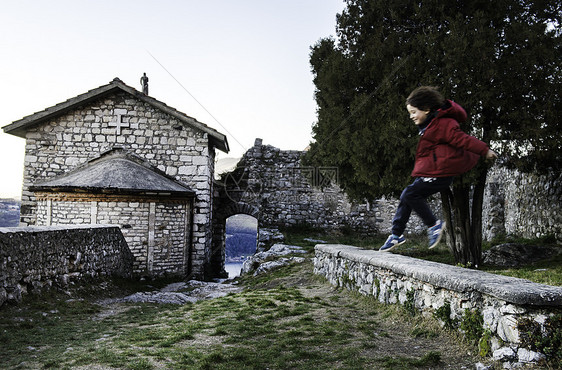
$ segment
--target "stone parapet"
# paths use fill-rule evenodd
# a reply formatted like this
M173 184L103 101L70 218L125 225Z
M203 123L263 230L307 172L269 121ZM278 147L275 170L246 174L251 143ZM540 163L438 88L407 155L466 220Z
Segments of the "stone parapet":
M468 316L479 317L482 323L479 331L489 333L490 346L492 351L507 347L516 352L528 353L530 344L524 334L529 331L529 326L544 333L544 325L551 318L562 313L562 288L535 283L522 279L491 274L486 272L437 263L394 254L370 250L363 250L353 246L337 245L317 245L315 251L314 272L325 277L332 285L356 291L362 294L372 296L382 303L400 303L425 314L437 317L445 324L464 322Z
M119 228L113 225L66 225L62 226L44 226L0 228L0 306L7 302L19 302L26 293L36 292L56 286L64 288L72 281L114 275L124 277L131 277L133 262L133 256Z

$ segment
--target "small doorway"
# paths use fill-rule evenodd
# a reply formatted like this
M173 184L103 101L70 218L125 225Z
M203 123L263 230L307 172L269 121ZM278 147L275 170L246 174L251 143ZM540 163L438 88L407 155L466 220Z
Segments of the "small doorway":
M257 219L251 216L243 214L237 214L227 218L225 228L225 269L231 279L240 275L242 265L247 258L255 254L257 246L258 226Z

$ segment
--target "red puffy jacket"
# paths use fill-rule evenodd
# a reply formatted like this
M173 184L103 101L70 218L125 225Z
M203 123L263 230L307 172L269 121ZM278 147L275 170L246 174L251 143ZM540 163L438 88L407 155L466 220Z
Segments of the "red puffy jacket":
M459 105L449 100L451 106L438 110L437 116L430 122L421 136L417 146L415 164L411 177L446 177L460 175L472 169L478 161L480 156L485 156L489 149L488 145L480 140L461 131L458 121L463 123L467 117L465 110Z

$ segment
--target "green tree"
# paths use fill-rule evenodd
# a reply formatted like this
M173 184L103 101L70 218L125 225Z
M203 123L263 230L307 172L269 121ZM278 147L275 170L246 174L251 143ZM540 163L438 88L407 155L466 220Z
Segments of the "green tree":
M464 131L490 144L501 154L505 165L519 168L525 171L560 171L562 165L561 74L560 63L562 59L561 36L562 5L559 0L441 1L437 0L421 1L346 0L347 6L337 17L337 38L323 38L312 47L310 59L316 89L315 96L318 107L318 121L313 127L314 141L304 161L311 165L339 166L341 187L354 199L376 199L384 195L397 195L409 183L417 139L417 129L410 123L405 107L405 98L416 87L422 85L438 86L445 96L461 104L469 114L469 120L460 126ZM481 263L482 205L488 165L482 161L474 170L456 179L450 192L441 193L446 221L451 225L447 228L448 244L458 263L477 265Z

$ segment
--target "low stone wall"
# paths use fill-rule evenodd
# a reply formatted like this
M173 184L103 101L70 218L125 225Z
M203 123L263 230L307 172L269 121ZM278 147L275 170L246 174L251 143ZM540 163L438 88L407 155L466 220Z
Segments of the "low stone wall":
M118 226L104 225L87 225L73 226L58 226L0 228L0 306L7 302L19 302L25 294L55 286L66 287L70 281L112 275L131 277L133 257Z
M502 276L474 270L427 261L389 253L361 249L352 246L336 245L317 245L315 251L314 272L327 278L332 285L356 291L362 294L372 296L382 303L399 303L422 312L440 318L443 323L457 327L459 323L467 322L472 318L482 322L480 329L484 333L488 333L490 349L497 360L517 362L534 362L544 356L531 350L526 334L532 331L545 334L545 326L555 314L562 315L562 288L533 283L526 280Z

